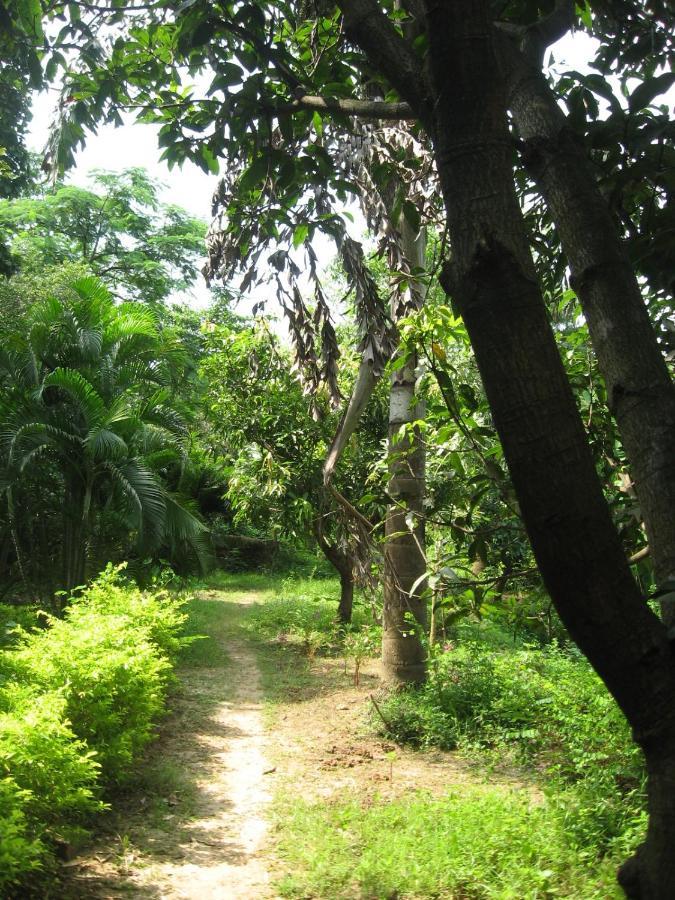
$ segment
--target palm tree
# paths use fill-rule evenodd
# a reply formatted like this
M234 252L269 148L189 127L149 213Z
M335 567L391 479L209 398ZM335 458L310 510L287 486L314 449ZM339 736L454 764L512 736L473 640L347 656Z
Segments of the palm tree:
M30 308L25 333L14 335L0 355L0 451L3 468L0 490L6 497L9 521L21 565L14 495L37 461L49 460L60 482L62 499L61 586L67 591L85 581L97 522L104 514L133 534L138 551L148 553L166 545L189 544L202 562L207 554L206 530L185 503L165 489L159 473L167 463L181 458L186 429L171 395L180 364L180 347L160 331L151 310L136 304L115 304L105 287L94 278L84 278L72 284L69 298L53 297ZM22 516L34 516L39 509L39 496L34 510L22 510Z

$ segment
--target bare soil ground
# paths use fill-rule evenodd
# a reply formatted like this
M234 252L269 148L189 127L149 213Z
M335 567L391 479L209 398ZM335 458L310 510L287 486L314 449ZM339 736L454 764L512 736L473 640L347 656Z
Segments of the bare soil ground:
M481 776L450 752L419 752L399 747L378 736L367 715L380 682L376 662L363 665L358 688L341 659L301 660L299 650L279 642L266 648L264 664L270 679L287 677L281 699L276 691L274 707L265 713L261 675L253 645L243 629L216 637L226 643L227 660L218 665L182 670L180 693L147 762L148 784L119 802L90 849L65 865L63 887L57 896L69 900L104 900L123 897L176 900L273 900L275 876L282 871L282 863L275 859L269 807L272 794L315 800L329 799L346 790L357 790L364 803L377 797L386 799L421 790L438 796L453 788L482 783ZM203 599L249 604L257 600L255 593L237 597L209 590ZM531 790L508 776L490 776L491 789L501 782L506 790ZM287 678L289 670L301 668L304 674L299 683Z
M66 866L71 870L63 885L63 897L96 900L125 897L195 900L247 900L274 897L262 849L268 828L264 810L270 798L265 772L270 767L265 758L266 738L262 713L263 699L260 676L254 652L247 642L227 638L227 662L218 666L182 670L179 696L146 765L153 792L165 781L168 791L164 797L137 795L124 798L94 845ZM243 596L239 602L253 602L254 596ZM153 779L153 769L166 774Z

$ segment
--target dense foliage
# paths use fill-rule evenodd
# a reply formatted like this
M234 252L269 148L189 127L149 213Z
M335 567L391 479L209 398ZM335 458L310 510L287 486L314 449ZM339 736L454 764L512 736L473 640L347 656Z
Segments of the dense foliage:
M181 350L169 331L159 331L154 315L146 308L129 304L115 305L105 287L91 278L72 282L65 297L52 296L29 307L18 327L5 333L5 343L0 360L2 441L2 469L4 564L7 575L20 579L25 590L71 588L80 584L110 558L128 555L131 540L141 554L186 547L203 557L207 551L202 524L165 485L162 474L171 462L180 459L187 429L176 403L174 386L181 369ZM60 547L49 540L60 519L62 538ZM25 556L31 556L31 571L24 564Z
M104 808L107 791L133 776L133 764L151 737L163 711L172 669L185 638L181 636L185 619L184 602L159 589L143 592L123 579L119 569L108 568L87 590L71 600L63 619L30 623L10 606L0 608L3 645L0 654L0 889L5 897L15 884L22 884L52 864L57 845L79 840L95 812Z
M672 384L673 126L661 99L673 83L673 11L663 2L459 2L344 0L335 3L110 0L100 3L0 3L3 104L0 108L0 260L2 272L20 271L1 291L9 302L0 329L0 575L9 600L51 601L91 579L109 561L129 558L137 573L165 558L184 572L208 561L207 511L221 527L307 544L310 534L340 575L342 626L350 617L355 574L368 578L385 506L383 660L394 681L428 680L419 692L395 696L384 709L396 736L430 745L514 748L518 760L543 769L567 811L538 825L560 852L544 871L564 875L569 840L603 853L634 848L645 795L651 807L646 844L622 870L621 882L631 897L670 898L675 890L673 771L675 752L673 633L675 625L675 391ZM57 82L63 93L44 168L57 178L74 160L73 152L102 121L120 123L127 110L158 126L164 159L224 174L215 194L206 270L208 278L271 286L284 308L294 346L294 364L280 344L215 309L209 321L165 307L172 289L192 283L203 226L158 201L157 188L143 173L99 174L91 192L65 184L33 195L23 138L28 118L28 87ZM109 622L110 644L98 643L96 598L90 595L74 662L56 648L35 663L28 644L11 657L50 696L38 732L66 742L60 765L73 779L62 805L88 812L97 801L87 770L102 764L114 780L146 741L164 665L146 659L147 680L133 697L140 717L126 738L103 702L78 707L94 676L105 686L107 673L85 662L98 653L114 664L125 629ZM336 242L357 317L357 339L337 328L313 241L321 232ZM9 841L24 841L28 869L41 853L22 802L41 791L17 777L5 790ZM548 47L574 27L598 39L590 74L549 66ZM357 197L388 268L383 290L362 247L348 232L347 196ZM542 641L546 648L473 645L468 627L487 622ZM309 655L321 648L327 618L308 614L281 607ZM640 758L613 700L571 646L566 627L622 709L647 762L650 790L644 791ZM365 401L384 372L391 374L388 457L381 452L385 413L382 392L364 416ZM356 661L372 637L365 627L330 633ZM79 616L77 605L42 636L57 643ZM335 480L323 459L347 435ZM438 648L462 622L459 647ZM430 236L427 263L409 249L423 246ZM467 888L444 869L445 887ZM348 805L342 812L350 829L358 815ZM355 384L343 417L334 411ZM404 820L416 834L414 810Z
M153 305L179 294L195 282L206 230L204 223L190 216L180 208L159 201L160 185L141 169L129 169L118 173L96 171L90 174L91 188L85 188L70 184L58 184L54 188L10 200L0 201L0 232L12 236L10 245L16 270L37 273L68 262L79 262L112 289L115 295Z

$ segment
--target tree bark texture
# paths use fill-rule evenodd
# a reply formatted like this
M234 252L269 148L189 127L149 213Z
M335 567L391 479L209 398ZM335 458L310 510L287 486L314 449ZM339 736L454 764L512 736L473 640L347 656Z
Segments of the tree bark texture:
M645 755L650 778L649 799L653 822L640 857L634 864L640 897L658 900L675 897L675 870L672 860L675 837L675 793L664 799L658 785L672 768L673 756L665 749L675 742L675 665L665 628L647 607L633 579L601 490L582 424L555 343L527 245L527 238L513 185L503 77L492 45L487 3L466 2L444 3L428 1L427 6L432 79L436 97L434 130L436 158L448 215L448 227L453 256L448 280L467 327L540 572L563 621L621 706ZM604 328L611 329L617 312L605 310Z
M315 537L320 548L326 558L336 570L340 579L340 597L338 605L338 622L342 625L348 625L352 619L354 588L354 564L349 555L330 543L324 535L320 526L316 524L314 528Z
M394 684L421 683L426 677L425 652L419 629L426 629L426 603L422 596L426 585L425 579L426 565L423 507L425 488L425 452L419 433L406 427L424 416L424 408L415 397L416 359L411 359L404 367L392 373L391 379L388 436L389 474L388 492L390 499L385 522L382 662L385 678ZM405 221L399 223L406 257L413 267L424 268L425 243L422 234L416 235Z
M635 276L606 203L598 187L583 146L569 126L541 73L529 66L513 47L505 47L511 82L507 101L523 143L523 159L547 203L571 270L573 286L578 295L588 325L599 368L606 385L610 410L616 419L626 453L649 540L657 584L662 586L675 579L675 387L670 377ZM675 626L675 605L666 623Z

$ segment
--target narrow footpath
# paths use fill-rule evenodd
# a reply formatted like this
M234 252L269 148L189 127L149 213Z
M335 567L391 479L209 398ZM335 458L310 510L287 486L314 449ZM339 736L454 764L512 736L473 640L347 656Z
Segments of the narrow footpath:
M171 715L163 725L158 742L151 748L139 788L122 800L92 847L64 867L68 876L59 897L101 899L122 897L159 898L170 900L263 900L274 897L262 850L267 832L266 806L271 801L265 774L271 768L266 760L260 672L250 645L231 634L238 606L255 602L255 594L239 596L235 605L230 597L209 592L202 602L222 604L222 613L209 620L220 627L211 632L217 651L212 665L186 666L179 671L181 686Z

